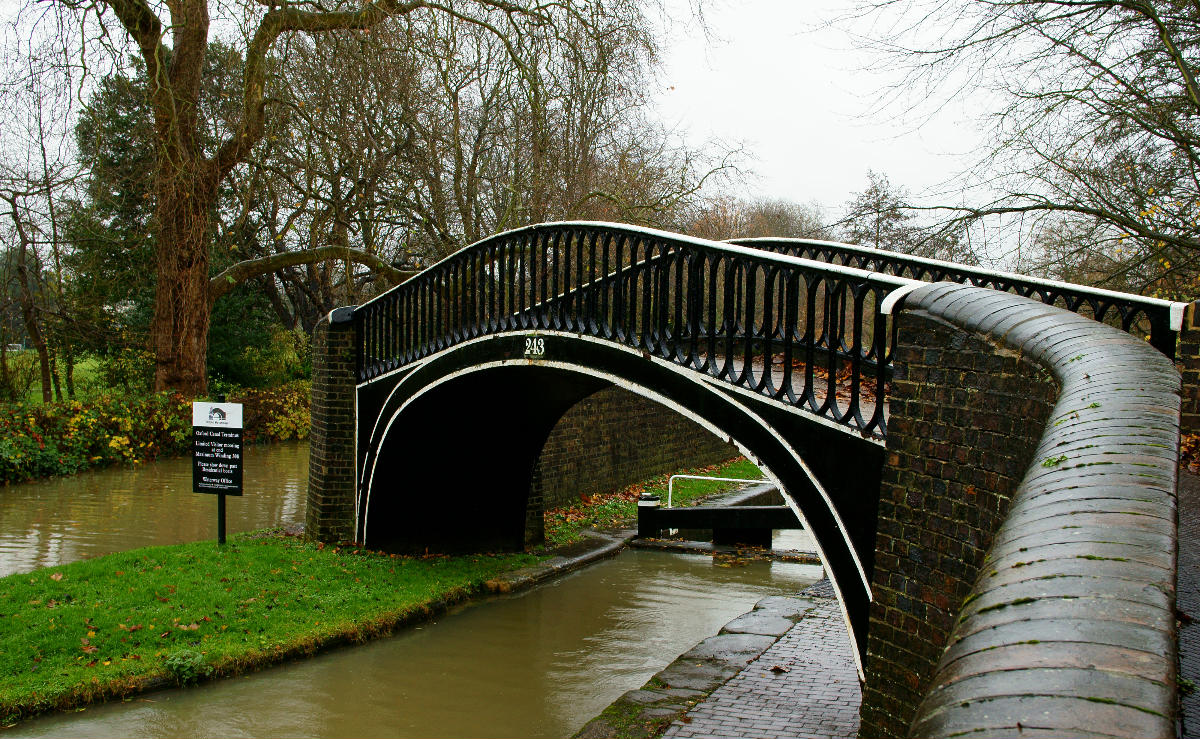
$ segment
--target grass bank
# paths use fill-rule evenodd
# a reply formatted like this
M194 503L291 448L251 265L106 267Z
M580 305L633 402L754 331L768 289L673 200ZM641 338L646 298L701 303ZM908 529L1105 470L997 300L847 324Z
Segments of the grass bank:
M203 678L237 674L338 643L363 641L430 614L483 589L489 579L538 561L536 555L520 554L414 558L309 544L283 534L234 536L224 548L210 542L141 549L0 579L0 720L5 725L37 713L120 697L171 684L183 684Z
M667 499L668 482L671 474L690 474L729 478L758 479L763 476L759 468L744 458L738 458L719 464L662 475L612 493L585 497L577 504L548 511L544 514L546 545L552 547L564 546L580 540L585 530L611 528L634 525L636 521L638 496L644 493L659 495L665 507ZM671 495L675 506L688 506L712 495L738 487L740 483L724 483L689 480L678 480Z

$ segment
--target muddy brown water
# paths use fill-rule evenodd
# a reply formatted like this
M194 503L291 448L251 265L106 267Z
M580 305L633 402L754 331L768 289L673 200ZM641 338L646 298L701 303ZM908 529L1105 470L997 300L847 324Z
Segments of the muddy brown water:
M169 690L25 722L0 733L1 737L349 737L554 737L568 736L624 692L638 687L683 652L767 595L794 593L822 576L820 567L765 561L732 564L697 555L628 550L613 558L520 594L495 597L462 606L437 620L364 645L343 648L253 674L185 689ZM8 487L0 492L0 572L18 572L134 547L215 537L215 499L191 492L189 459ZM231 532L302 520L307 467L306 444L253 448L246 462L246 496L228 501Z
M73 475L0 487L0 576L146 546L172 544L216 538L216 495L192 493L191 458L178 458L132 467L112 467ZM246 447L243 497L227 497L227 532L231 533L303 521L308 469L308 445L306 441Z

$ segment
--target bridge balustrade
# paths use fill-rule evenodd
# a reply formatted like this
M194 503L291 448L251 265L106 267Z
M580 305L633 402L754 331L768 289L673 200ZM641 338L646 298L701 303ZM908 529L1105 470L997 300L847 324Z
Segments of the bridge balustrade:
M783 254L928 282L950 282L987 288L1020 295L1094 319L1147 339L1151 345L1173 360L1186 304L1182 303L965 265L866 247L827 241L783 238L730 239L731 243Z
M895 289L920 283L911 279L654 230L609 223L571 222L531 226L503 233L467 247L355 310L358 338L357 377L363 383L477 337L504 332L564 332L616 342L787 405L803 409L870 437L883 438L886 433L886 394L894 336L893 320L880 309L885 298Z

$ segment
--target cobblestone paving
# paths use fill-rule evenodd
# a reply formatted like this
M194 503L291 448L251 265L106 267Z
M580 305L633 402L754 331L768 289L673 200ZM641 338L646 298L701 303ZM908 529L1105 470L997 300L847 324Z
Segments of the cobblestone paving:
M694 738L698 739L751 737L755 739L773 739L777 737L806 737L840 739L856 736L859 723L860 688L844 623L837 602L830 593L819 600L821 604L757 659L666 730L664 737ZM801 594L807 596L818 595L811 589ZM776 666L786 668L787 672L771 670Z
M1184 616L1179 638L1181 676L1200 685L1200 476L1182 471L1179 486L1179 540L1177 598L1177 608ZM1182 697L1181 703L1182 725L1181 737L1200 737L1200 689Z

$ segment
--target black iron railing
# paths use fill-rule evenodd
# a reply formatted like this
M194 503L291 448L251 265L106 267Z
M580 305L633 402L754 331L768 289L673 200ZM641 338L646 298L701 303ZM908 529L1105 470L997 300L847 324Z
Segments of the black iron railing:
M471 245L355 310L358 344L357 373L364 383L458 344L489 334L519 331L562 331L609 340L759 395L824 417L866 435L882 438L886 431L885 399L894 335L893 321L879 309L887 294L914 281L755 249L616 224L581 222L538 225L507 232Z
M732 239L728 242L787 255L928 282L947 281L984 287L1029 297L1115 326L1146 339L1157 349L1173 359L1185 304L1067 283L972 267L945 261L911 256L893 252L833 242L799 239L767 238Z

